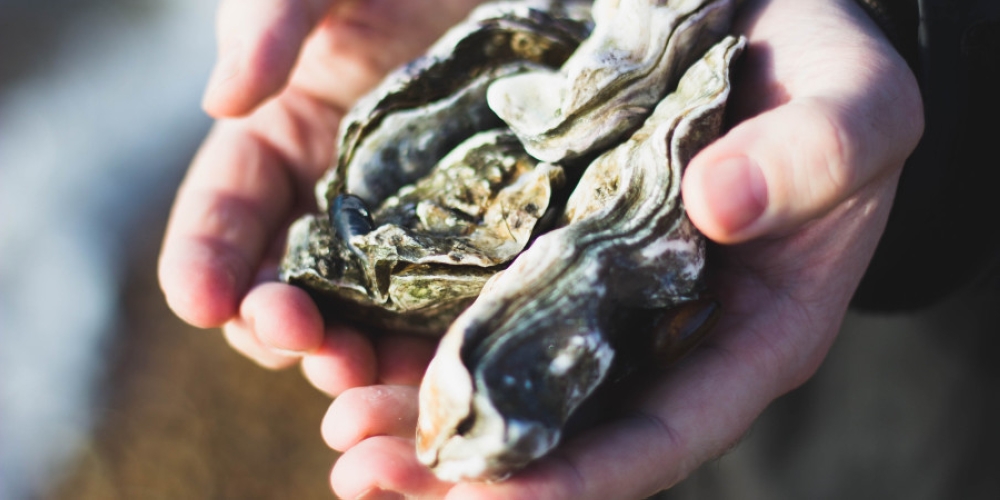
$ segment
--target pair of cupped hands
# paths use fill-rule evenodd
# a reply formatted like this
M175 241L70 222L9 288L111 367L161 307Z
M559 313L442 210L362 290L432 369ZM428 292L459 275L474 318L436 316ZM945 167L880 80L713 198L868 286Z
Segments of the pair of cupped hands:
M612 419L570 438L551 454L499 484L441 482L415 460L416 387L434 350L433 341L383 332L373 337L343 325L326 324L306 292L276 281L276 269L287 224L314 205L313 185L335 156L337 127L346 110L388 71L418 54L479 2L469 0L222 0L217 21L219 56L202 104L218 121L198 153L176 197L159 262L160 282L170 306L182 319L201 327L221 327L231 347L268 368L300 364L309 382L336 398L322 424L323 439L342 453L331 474L331 486L341 498L568 499L642 498L677 483L701 464L730 450L772 400L803 383L815 372L833 342L849 302L883 230L902 165L922 134L922 104L914 75L871 19L851 0L751 0L742 5L734 28L750 42L736 73L729 111L731 128L689 162L683 181L683 199L691 219L717 246L712 247L710 284L723 305L723 314L708 341L683 361L652 379Z

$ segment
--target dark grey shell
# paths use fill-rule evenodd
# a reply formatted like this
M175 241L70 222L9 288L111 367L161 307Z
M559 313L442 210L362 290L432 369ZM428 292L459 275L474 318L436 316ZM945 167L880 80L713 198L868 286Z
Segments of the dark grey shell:
M359 322L380 328L441 335L456 315L472 301L488 278L507 265L525 247L547 219L555 193L564 183L562 168L533 159L488 106L485 97L488 85L498 77L564 63L591 27L579 9L538 10L518 1L483 5L434 45L427 55L390 74L383 83L354 107L342 122L338 159L316 187L320 213L306 215L292 225L280 271L281 279L309 289L326 313L341 320Z
M467 21L451 30L422 57L397 70L355 105L345 118L341 130L339 156L331 177L319 185L326 201L345 190L375 205L400 188L424 176L435 163L457 145L478 131L505 126L487 105L485 96L488 85L498 78L520 72L561 66L590 31L590 22L569 15L580 15L580 11L549 11L530 8L522 2L503 2L483 5Z
M502 273L493 278L473 304L450 326L422 382L418 431L418 456L444 480L501 479L555 447L571 414L605 380L628 338L646 333L673 308L700 301L703 292L704 240L686 217L679 196L681 170L693 154L717 136L729 92L728 67L744 45L743 39L727 37L696 62L638 130L625 142L600 156L589 166L566 206L565 226L542 235Z

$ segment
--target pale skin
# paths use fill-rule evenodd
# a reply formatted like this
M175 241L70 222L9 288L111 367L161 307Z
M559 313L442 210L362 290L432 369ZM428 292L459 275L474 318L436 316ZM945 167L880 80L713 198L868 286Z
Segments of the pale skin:
M323 423L323 438L342 453L331 474L332 489L342 498L406 497L469 499L574 499L642 498L679 482L701 464L730 450L770 402L807 380L821 363L837 333L848 304L881 235L903 163L917 143L923 127L921 102L914 76L872 21L850 0L763 0L746 2L736 28L751 42L736 80L731 130L692 159L683 179L683 196L693 223L719 245L712 252L712 284L725 310L710 339L681 363L645 382L614 418L567 441L553 453L502 484L442 483L416 462L413 443L417 385L434 348L430 341L382 333L377 340L342 325L325 324L305 292L274 281L274 269L284 230L295 215L312 207L312 185L335 153L332 138L343 112L390 67L414 56L478 2L468 0L223 0L218 21L220 60L205 95L204 108L219 120L195 159L176 199L160 260L160 282L169 303L181 318L200 327L222 327L232 347L264 366L278 368L299 363L309 381L336 398Z

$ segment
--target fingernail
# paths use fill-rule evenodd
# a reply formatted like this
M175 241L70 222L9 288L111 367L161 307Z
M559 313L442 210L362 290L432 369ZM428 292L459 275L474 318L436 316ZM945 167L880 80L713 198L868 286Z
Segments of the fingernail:
M271 346L268 346L270 350L280 355L290 357L301 357L309 353L306 351L299 351L288 349Z
M732 234L749 226L761 216L767 207L768 195L766 182L760 167L748 158L738 157L725 160L712 167L708 176L705 196L708 203L720 224Z
M237 44L228 44L225 48L221 49L219 56L208 82L204 98L207 101L222 88L224 88L226 82L232 79L239 74L241 63L241 50Z

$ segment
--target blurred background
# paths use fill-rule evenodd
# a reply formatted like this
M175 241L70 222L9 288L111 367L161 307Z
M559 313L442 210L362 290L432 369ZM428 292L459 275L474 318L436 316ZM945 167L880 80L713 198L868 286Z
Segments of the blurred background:
M155 279L155 262L171 199L190 158L211 123L198 104L215 53L213 27L216 2L200 0L0 0L0 499L63 498L67 499L332 498L326 480L335 455L320 440L319 423L330 401L308 385L296 370L268 373L230 351L219 333L190 328L169 313Z
M166 307L154 277L156 257L171 198L210 121L199 109L200 94L214 58L213 18L216 2L197 0L0 0L0 500L47 499L170 499L332 498L326 479L336 455L323 445L317 429L330 400L311 388L296 370L275 373L262 370L228 349L219 332L195 330L176 319ZM708 465L662 498L688 499L887 499L1000 499L1000 445L1000 294L974 287L929 310L906 316L849 315L837 344L814 380L774 403L735 451Z

